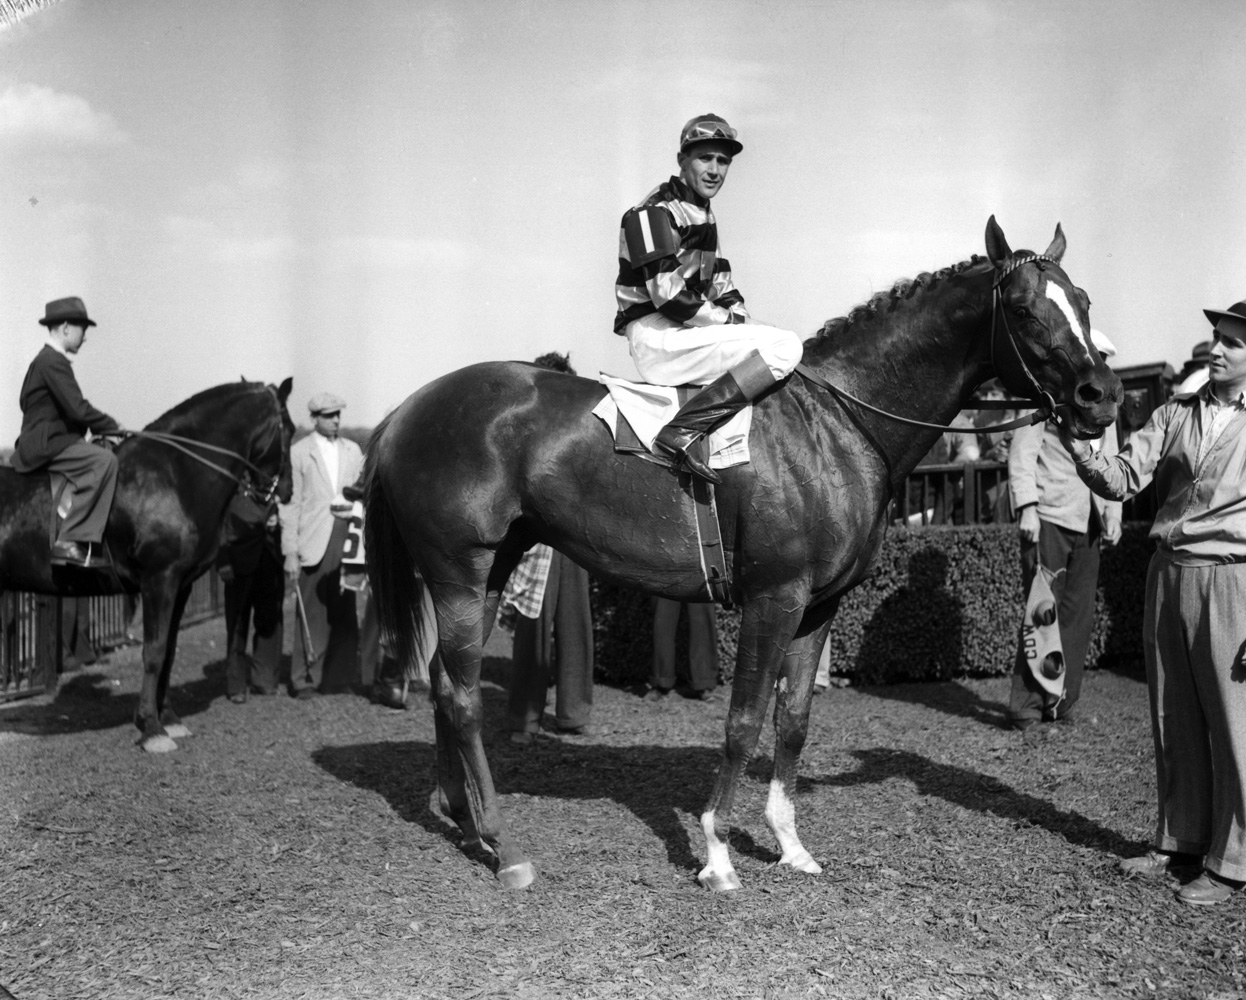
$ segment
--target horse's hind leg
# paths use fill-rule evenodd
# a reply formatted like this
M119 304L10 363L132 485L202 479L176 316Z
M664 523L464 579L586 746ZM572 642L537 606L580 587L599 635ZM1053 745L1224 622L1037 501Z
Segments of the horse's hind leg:
M532 865L506 833L483 745L481 733L483 718L480 678L485 602L482 594L468 585L434 585L434 600L437 610L441 667L434 692L438 740L438 776L442 802L463 831L468 846L477 838L498 857L497 877L507 888L525 888L536 876Z
M795 790L798 761L806 739L818 659L829 628L829 621L809 634L794 640L784 661L776 691L774 721L776 734L773 771L765 813L766 822L778 842L781 852L780 863L811 874L821 873L822 869L802 844L796 831L795 814Z

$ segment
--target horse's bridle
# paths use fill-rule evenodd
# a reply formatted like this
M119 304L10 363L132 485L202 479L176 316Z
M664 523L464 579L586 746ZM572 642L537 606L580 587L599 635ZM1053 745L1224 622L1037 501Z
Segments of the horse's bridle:
M1027 416L996 424L964 429L904 417L871 405L828 381L803 363L797 364L795 371L808 381L829 391L833 394L874 413L903 424L953 433L974 434L1012 430L1042 422L1050 418L1060 421L1059 408L1050 394L1040 386L1021 355L1003 305L1001 286L1006 277L1023 265L1034 262L1044 262L1058 266L1058 260L1045 254L1034 254L1009 261L997 274L992 285L992 303L990 349L992 369L998 372L996 360L997 317L1002 315L1004 328L1011 349L1024 374L1038 395L1043 406ZM975 409L1001 409L1012 408L1009 401L979 401Z
M262 483L269 478L266 473L245 457L229 449L213 445L193 439L157 431L144 430L140 431L118 430L108 434L127 438L134 437L147 438L161 442L180 451L238 484L240 492L247 498L266 508L276 496L281 472L274 476L262 492L256 484L252 482L250 473L254 472ZM240 477L210 459L191 450L191 446L225 455L242 462L246 467Z
M1051 394L1040 385L1023 358L1016 343L1016 338L1003 307L1002 284L1011 273L1027 263L1039 263L1041 271L1043 262L1058 266L1060 262L1045 254L1032 254L1011 261L999 271L992 285L992 324L990 344L992 368L998 376L999 370L996 360L997 317L1002 317L1008 345L1023 374L1034 390L1043 407L1057 423L1061 423L1059 408Z

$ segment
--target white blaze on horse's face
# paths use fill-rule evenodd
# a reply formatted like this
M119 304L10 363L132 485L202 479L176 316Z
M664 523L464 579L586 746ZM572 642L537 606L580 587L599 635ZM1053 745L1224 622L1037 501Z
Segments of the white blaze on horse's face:
M1096 357L1091 351L1089 343L1089 325L1083 322L1067 295L1063 287L1048 279L1045 283L1046 295L1064 315L1076 337L1076 341L1085 354L1085 358L1093 364Z

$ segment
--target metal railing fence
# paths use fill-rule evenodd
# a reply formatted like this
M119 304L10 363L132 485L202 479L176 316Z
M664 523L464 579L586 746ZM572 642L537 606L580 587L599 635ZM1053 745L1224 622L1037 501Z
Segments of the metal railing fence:
M18 592L0 592L0 701L37 694L54 689L66 655L61 629L67 601L78 601L79 626L85 625L88 642L98 651L142 640L141 624L135 619L139 604L137 596L119 595L67 598ZM183 627L220 616L224 611L223 587L214 568L194 581L181 623Z

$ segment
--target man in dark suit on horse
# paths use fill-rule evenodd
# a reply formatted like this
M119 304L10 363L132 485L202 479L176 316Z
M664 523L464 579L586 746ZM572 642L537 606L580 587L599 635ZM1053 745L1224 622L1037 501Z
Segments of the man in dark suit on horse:
M94 326L81 299L74 296L49 302L39 323L47 328L47 341L29 367L19 396L24 420L11 462L18 473L45 471L62 476L68 482L58 501L58 531L51 550L52 564L88 567L96 565L91 547L100 544L116 490L117 460L110 450L84 440L86 430L98 436L119 430L117 421L91 405L82 395L73 372L72 358L81 348L88 328Z
M692 446L792 371L802 358L803 345L795 333L753 322L734 283L729 262L719 254L716 221L709 202L721 190L734 157L743 149L735 130L716 114L703 114L686 123L680 134L679 171L624 214L620 231L615 333L627 336L630 353L643 379L655 385L703 385L659 433L654 448L671 459L674 467L683 468L715 483L721 480Z

